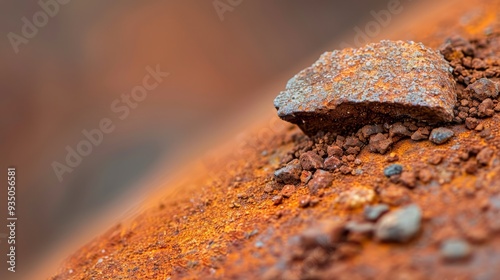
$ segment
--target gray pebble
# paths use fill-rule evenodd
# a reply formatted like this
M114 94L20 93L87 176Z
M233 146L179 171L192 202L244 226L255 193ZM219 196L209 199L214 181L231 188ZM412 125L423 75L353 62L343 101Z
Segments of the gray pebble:
M451 261L455 261L462 260L468 258L471 254L471 249L468 243L461 239L446 239L441 245L440 249L441 255L444 260Z
M434 143L439 145L442 144L446 143L449 140L454 136L454 132L450 129L441 127L432 130L430 135L429 140Z
M406 242L416 235L420 228L422 212L418 205L413 204L401 209L386 214L380 219L376 225L375 235L378 240L392 242Z
M379 204L377 205L369 206L365 207L364 212L364 216L366 220L371 221L375 221L379 219L382 215L389 211L389 206L386 204Z
M384 174L386 177L390 177L394 175L401 174L403 170L403 166L400 164L394 164L387 166L384 170Z

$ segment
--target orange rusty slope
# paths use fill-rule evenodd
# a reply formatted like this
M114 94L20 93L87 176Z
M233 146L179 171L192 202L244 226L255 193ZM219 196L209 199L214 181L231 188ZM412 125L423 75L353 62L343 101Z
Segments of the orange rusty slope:
M206 156L183 173L184 179L165 185L165 191L155 194L143 205L141 213L113 226L105 233L84 246L67 259L52 279L162 279L173 278L203 279L214 278L254 279L279 275L286 278L298 277L292 269L288 271L283 261L292 239L322 219L354 219L361 215L363 204L384 201L378 192L374 197L362 198L358 206L347 207L338 201L343 194L358 190L373 189L380 184L384 188L387 180L382 171L387 165L387 156L362 151L358 158L364 163L363 174L356 176L336 176L332 186L321 196L309 198L318 203L313 207L300 207L309 194L307 188L301 186L278 206L270 199L280 191L264 189L273 179L273 173L294 145L294 138L301 134L298 129L279 120L274 111L270 111L268 120L257 124L238 139ZM420 279L435 275L453 277L491 276L500 273L500 236L491 233L477 244L473 243L474 259L456 266L440 262L437 242L443 238L456 234L454 226L441 227L435 218L445 219L457 217L470 209L488 209L489 198L500 191L500 168L493 163L489 168L482 168L475 176L460 171L452 179L413 189L399 188L394 195L417 204L423 209L423 228L416 240L404 245L395 245L363 240L354 256L336 261L323 275L338 275L362 277L373 274L381 279L406 276L410 279ZM432 47L438 47L448 35L459 34L469 37L484 37L485 28L497 28L500 21L500 1L495 0L477 1L445 1L424 20L417 11L415 17L396 23L385 33L384 38L422 41ZM411 168L418 163L426 164L430 158L438 152L443 155L445 164L455 158L458 150L477 145L492 147L497 155L500 150L500 117L497 113L493 118L484 120L483 125L490 128L493 137L487 140L459 125L452 127L457 137L446 144L437 146L429 142L400 141L392 150L399 158L398 164ZM436 172L447 172L438 168Z

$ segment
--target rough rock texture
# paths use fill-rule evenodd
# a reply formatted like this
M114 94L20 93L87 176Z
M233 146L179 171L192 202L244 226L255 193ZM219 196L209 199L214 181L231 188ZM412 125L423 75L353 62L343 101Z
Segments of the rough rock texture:
M313 65L294 76L287 84L285 90L278 95L274 102L280 118L298 125L307 135L313 135L320 131L343 131L357 129L368 123L381 123L388 119L400 118L404 116L431 123L450 121L454 118L453 108L456 102L455 83L451 74L451 67L441 54L419 43L396 41L382 41L357 49L345 49L341 51L326 52Z

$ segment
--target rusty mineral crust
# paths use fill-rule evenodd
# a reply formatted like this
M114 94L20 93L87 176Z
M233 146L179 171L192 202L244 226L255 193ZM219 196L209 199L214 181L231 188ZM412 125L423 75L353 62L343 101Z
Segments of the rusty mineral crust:
M455 82L451 74L451 67L441 54L425 46L421 43L385 40L359 49L347 49L325 53L310 67L301 71L288 82L285 90L278 95L274 102L280 118L298 125L306 134L313 135L320 131L328 131L339 132L355 130L368 123L382 123L386 121L408 117L432 124L451 121L454 116L453 109L456 101Z

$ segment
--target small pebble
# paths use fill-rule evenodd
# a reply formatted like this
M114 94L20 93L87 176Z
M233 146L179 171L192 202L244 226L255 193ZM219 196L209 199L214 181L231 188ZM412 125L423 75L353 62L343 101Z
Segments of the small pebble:
M310 151L300 155L300 163L302 167L303 170L313 170L321 168L323 168L323 160L317 153Z
M384 170L384 175L387 177L392 177L390 176L401 174L403 171L403 166L400 164L394 164L387 166Z
M317 170L314 174L312 179L309 181L308 186L309 190L311 194L316 194L319 189L322 189L330 186L333 180L333 176L334 175L329 172L322 170Z
M469 244L465 241L461 239L448 239L443 241L440 247L440 252L443 259L447 261L457 261L466 259L470 257L472 251Z
M308 207L311 201L311 197L308 195L304 195L299 198L299 205L301 208L305 208Z
M325 158L324 165L325 169L328 170L332 171L337 169L341 167L343 164L343 163L338 157L334 156L331 156L326 159Z
M378 240L392 242L398 242L403 243L408 241L417 234L420 228L422 213L420 207L414 204L386 214L377 222L376 227L375 235Z
M277 195L273 197L272 200L274 205L278 205L282 203L283 197L282 195Z
M439 145L442 144L446 143L449 140L454 136L454 132L450 129L441 127L442 128L437 128L432 130L430 135L429 140L434 143Z
M433 176L431 171L429 169L425 168L424 168L420 170L419 169L418 175L418 179L423 183L429 183L432 179Z
M295 159L290 162L284 167L275 171L274 175L275 175L277 181L286 184L296 184L300 182L300 177L302 169L300 162L296 159Z
M273 184L271 183L267 183L265 187L264 188L264 192L266 193L270 193L272 192L274 188L273 189Z
M441 155L437 153L433 153L433 155L432 153L428 159L428 163L432 164L433 165L437 165L441 163L443 159L442 155Z
M312 176L312 172L310 171L304 171L306 170L302 171L301 176L300 174L300 179L301 183L306 184L311 180Z
M295 192L295 186L293 185L285 185L281 191L281 193L280 193L283 197L288 198Z
M399 156L395 153L390 153L388 157L386 159L387 162L395 162L399 160Z
M332 156L339 157L339 158L343 156L343 150L339 146L333 145L334 146L329 146L327 149L327 153L330 157Z
M478 162L483 165L488 165L490 161L494 154L494 150L490 148L486 147L479 152L476 157Z
M423 140L428 139L430 133L428 129L424 127L425 128L420 128L411 135L411 139L415 141L419 141Z
M405 171L403 172L402 172L400 177L399 180L403 185L409 188L415 188L416 186L416 175L414 172L410 171Z

